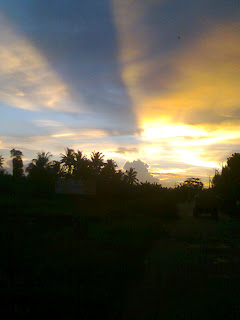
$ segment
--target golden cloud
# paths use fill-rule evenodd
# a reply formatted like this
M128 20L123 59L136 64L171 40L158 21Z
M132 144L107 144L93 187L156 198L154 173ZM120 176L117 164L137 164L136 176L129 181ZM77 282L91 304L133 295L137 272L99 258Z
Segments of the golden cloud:
M220 158L229 150L227 143L231 141L231 145L237 144L240 137L239 123L240 119L240 76L240 22L224 21L207 24L204 30L190 43L184 44L184 38L180 47L167 55L163 46L155 56L151 53L155 43L150 43L148 38L149 30L143 19L145 10L149 3L140 1L125 1L121 2L116 0L113 7L114 16L119 38L119 59L122 67L121 75L132 101L139 124L142 131L141 139L146 144L141 146L139 153L154 160L174 161L179 164L184 163L204 169L218 167ZM210 146L212 152L215 147L226 144L219 157L217 148L211 157ZM158 49L161 44L161 36L158 38ZM166 151L164 146L170 146L171 150ZM134 15L132 19L129 13L131 11ZM160 30L161 35L165 30ZM130 3L132 7L129 11Z
M234 109L239 108L240 94L239 88L240 84L239 74L240 70L240 22L222 21L214 24L208 24L199 36L189 44L183 45L166 56L164 46L152 55L153 50L157 44L150 41L151 30L144 20L147 10L156 1L122 0L124 1L113 0L113 10L116 27L118 32L119 58L122 68L122 78L131 97L140 123L143 127L150 122L178 121L184 123L199 122L198 113L200 109L208 113L202 121L209 124L209 113L213 113L224 118L230 118ZM158 48L165 30L159 30Z

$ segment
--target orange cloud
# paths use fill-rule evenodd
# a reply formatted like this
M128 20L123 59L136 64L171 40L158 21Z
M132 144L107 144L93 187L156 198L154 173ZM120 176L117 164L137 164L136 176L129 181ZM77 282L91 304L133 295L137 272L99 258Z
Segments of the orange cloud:
M184 47L166 58L161 52L153 58L149 53L148 40L142 26L138 28L139 21L135 18L129 23L124 23L128 19L128 15L121 21L122 14L116 17L116 24L119 29L119 56L122 66L122 76L134 104L139 121L142 126L152 122L178 121L184 123L200 122L210 123L211 114L218 117L226 120L232 117L232 111L239 109L240 93L239 89L240 83L240 22L227 22L217 25L198 37L190 46ZM162 72L163 67L172 70L172 77ZM149 93L148 89L153 81L156 90ZM204 118L199 120L199 111L207 112ZM151 83L145 83L143 79L148 79ZM129 31L125 28L130 25ZM132 55L129 60L129 51ZM139 14L137 9L135 15Z
M202 32L190 43L185 44L182 38L182 46L166 55L163 44L161 45L162 37L157 38L159 51L154 51L154 43L150 43L148 26L144 21L144 15L150 2L134 1L113 1L113 11L119 39L119 60L122 67L121 75L132 101L139 125L142 130L141 139L143 143L139 149L139 153L145 156L145 161L165 161L174 161L178 164L185 163L203 170L220 166L218 162L229 149L227 145L231 140L231 145L237 144L240 137L239 125L240 121L240 76L240 22L222 21L207 24ZM224 150L213 149L224 144ZM164 150L166 146L172 147L168 151ZM132 20L129 12L133 12ZM212 155L208 148L211 147ZM161 35L165 30L161 30ZM129 7L131 3L131 11Z

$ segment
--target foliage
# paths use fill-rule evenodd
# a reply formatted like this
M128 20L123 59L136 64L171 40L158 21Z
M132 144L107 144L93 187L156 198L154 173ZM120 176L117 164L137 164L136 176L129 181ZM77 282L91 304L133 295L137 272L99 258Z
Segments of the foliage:
M182 183L176 187L167 189L156 183L142 182L140 183L137 177L137 171L132 167L125 172L118 170L116 162L112 159L108 159L104 162L104 155L100 152L92 152L89 160L83 151L66 148L64 154L60 154L60 161L51 160L52 156L49 152L41 152L37 154L37 157L30 162L26 169L27 177L24 178L23 172L22 151L14 149L10 151L13 162L13 173L11 177L8 173L1 169L0 179L1 185L1 192L15 192L14 190L26 189L31 190L40 194L48 192L53 194L55 191L55 186L58 179L77 179L90 180L92 179L96 181L98 197L105 197L114 196L124 199L132 199L138 197L162 197L165 195L171 195L171 198L179 202L186 201L192 201L197 193L203 189L203 184L199 178L193 177L187 179ZM236 153L227 159L227 164L223 166L221 171L215 170L215 175L212 182L214 191L222 202L222 206L229 207L236 207L236 203L240 201L240 154ZM0 168L2 168L4 158L0 155ZM27 185L21 187L21 183Z
M189 178L185 180L183 184L186 187L192 189L196 191L204 189L203 188L203 184L199 178Z
M73 176L76 178L81 178L86 179L92 175L91 168L91 163L89 159L84 155L83 156L83 152L78 150L75 154L74 161L74 165Z
M134 169L134 168L131 167L130 169L126 171L125 178L126 179L124 179L127 184L132 186L138 184L139 180L137 178L137 173Z
M104 155L100 152L92 152L91 155L91 166L93 170L94 175L96 176L100 174L102 167L103 169L104 163Z
M203 189L203 184L199 178L195 178L193 177L185 180L183 184L182 182L179 186L177 186L176 190L180 196L180 199L182 199L182 201L192 201L197 193Z
M116 171L117 165L115 161L111 159L108 159L101 171L101 175L107 180L113 180L115 175L116 175Z
M10 152L12 160L13 166L13 177L17 179L22 178L24 173L23 170L23 164L22 157L23 155L21 151L19 150L12 149Z
M0 169L0 194L2 194L11 193L12 189L12 185L13 185L12 181L12 177L6 170L2 169Z
M223 166L221 172L215 169L215 174L212 181L214 189L221 202L221 205L224 210L228 210L233 212L237 210L236 206L240 199L240 153L234 153L231 157L227 158L227 165Z
M0 168L2 168L4 160L5 159L1 156L3 155L0 155Z
M70 177L72 174L74 169L75 159L75 153L73 149L67 148L66 147L65 153L67 154L61 154L61 158L60 163L63 164L64 169L67 177Z

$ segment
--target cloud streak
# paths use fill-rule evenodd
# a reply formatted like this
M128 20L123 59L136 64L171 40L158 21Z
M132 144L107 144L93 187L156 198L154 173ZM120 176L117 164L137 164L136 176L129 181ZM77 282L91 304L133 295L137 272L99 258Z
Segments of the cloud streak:
M53 71L46 58L40 54L38 50L16 30L2 14L0 14L0 26L1 30L0 37L0 58L1 62L0 69L0 102L3 104L33 111L39 111L45 109L51 109L59 111L74 111L76 108L70 98L67 85L62 81L57 73Z

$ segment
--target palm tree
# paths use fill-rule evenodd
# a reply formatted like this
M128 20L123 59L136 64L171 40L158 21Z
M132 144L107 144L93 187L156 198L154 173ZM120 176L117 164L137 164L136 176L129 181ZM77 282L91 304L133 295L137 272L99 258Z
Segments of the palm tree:
M55 179L56 181L58 177L63 177L64 175L64 170L62 165L61 167L61 162L59 161L54 160L53 162L52 160L52 164L51 167L52 173Z
M84 154L83 156L83 152L78 150L75 154L75 160L74 167L73 176L77 178L86 178L90 176L90 161Z
M43 152L37 154L37 158L32 160L29 164L26 169L26 171L28 174L27 178L33 183L33 190L38 193L48 193L53 191L55 186L57 176L55 171L59 168L60 168L60 162L58 166L55 161L49 161L52 156L49 152L45 152L41 151Z
M53 168L54 162L51 162L50 159L52 156L48 151L47 153L42 151L42 152L37 154L37 158L32 160L29 164L26 169L26 171L28 174L28 179L38 182L43 182L47 183L46 181L52 178L49 177L53 176Z
M32 171L38 171L39 174L44 171L49 170L53 164L50 160L50 158L53 156L48 152L46 153L42 151L42 152L37 154L37 158L32 160L31 162L26 169L26 173L27 171L30 175Z
M123 182L125 174L124 173L122 170L117 170L116 175L116 181L121 182Z
M66 169L67 176L72 176L75 164L75 153L73 149L67 148L66 147L65 153L67 154L61 154L61 158L60 163L62 163L64 167L65 171Z
M117 165L115 161L111 159L108 159L106 163L105 163L103 168L102 169L101 173L104 177L105 179L112 180L116 174L116 171Z
M137 178L137 172L133 170L135 169L131 167L128 172L128 170L127 170L125 175L127 184L131 185L138 184L139 180Z
M104 160L103 162L104 156L102 153L98 152L92 152L91 155L91 164L93 171L94 175L98 175L101 171L101 170L104 165Z
M2 155L0 155L0 168L4 167L3 166L4 158L3 159Z

